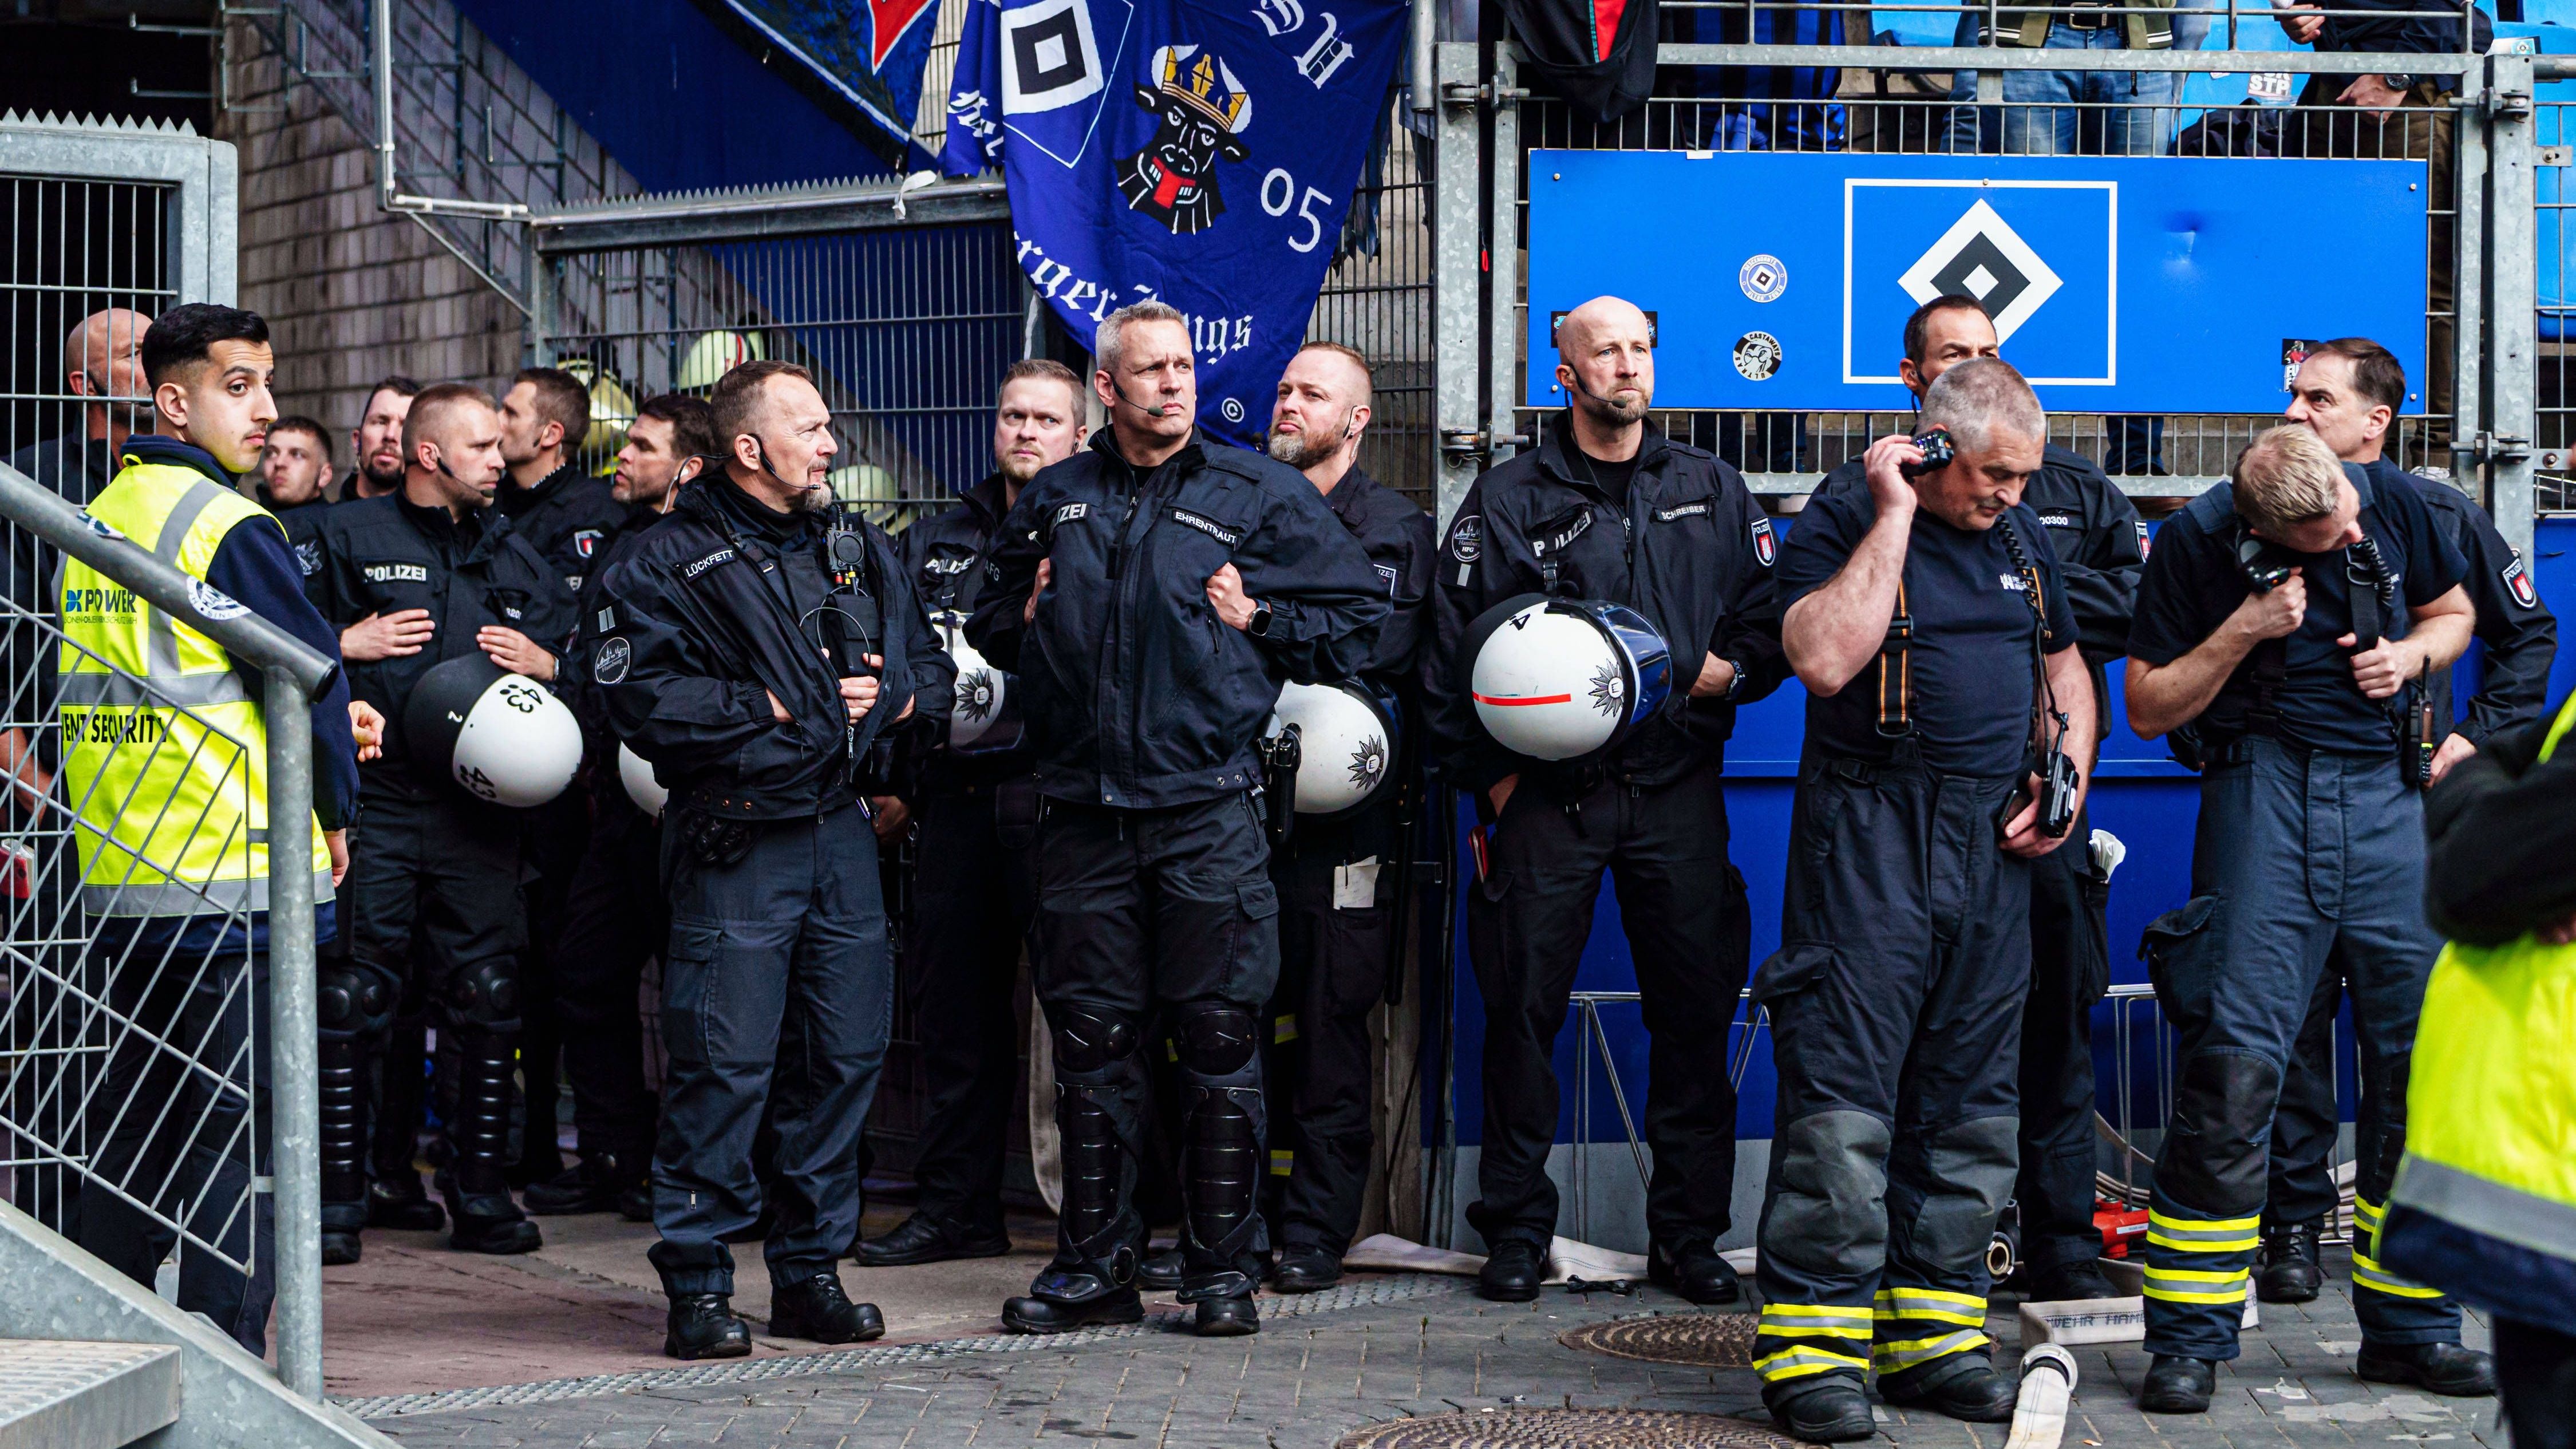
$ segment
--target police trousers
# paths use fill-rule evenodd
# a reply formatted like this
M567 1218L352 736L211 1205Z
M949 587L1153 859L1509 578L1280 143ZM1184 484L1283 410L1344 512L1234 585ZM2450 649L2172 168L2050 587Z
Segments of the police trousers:
M2035 1274L2099 1258L2103 1244L2093 1219L2096 1203L2096 1075L2092 1049L2092 1011L2110 985L2105 914L2109 880L2095 868L2088 845L2089 818L2080 813L2061 848L2030 864L2032 975L2023 1020L2020 1083L2019 1169L2015 1192L2022 1236L2022 1256Z
M2425 985L2442 943L2423 918L2424 856L2421 797L2403 785L2390 756L2312 753L2264 736L2244 737L2203 774L2190 901L2149 924L2145 942L2159 1002L2177 1037L2175 1101L2155 1170L2145 1274L2148 1353L2232 1360L2258 1242L2275 1105L2289 1056L2329 957L2342 960L2354 1004L2362 1078L2353 1299L2365 1340L2388 1345L2458 1341L2459 1311L2443 1294L2380 1271L2375 1259L2378 1220L2403 1147L2406 1075Z
M2015 1177L2021 1016L2031 976L2030 866L2000 849L1997 820L2016 780L1935 774L1921 765L1908 741L1887 765L1810 754L1802 763L1791 834L1781 949L1755 974L1754 996L1770 1010L1778 1081L1773 1152L1759 1231L1759 1283L1764 1300L1754 1353L1767 1401L1777 1404L1837 1378L1857 1383L1870 1369L1923 1386L1988 1360L1986 1249Z
M1320 1249L1336 1257L1346 1252L1363 1210L1374 1140L1371 1115L1374 1052L1368 1021L1385 990L1395 939L1404 927L1396 917L1395 886L1406 857L1393 791L1347 818L1312 824L1302 818L1271 866L1281 899L1279 981L1268 1007L1264 1076L1272 1120L1267 1207L1282 1244Z
M382 986L389 1001L399 1001L412 986L435 1022L451 1030L516 1031L520 959L529 937L521 884L520 821L510 813L445 789L426 801L391 792L368 791L344 890L350 901L350 965Z
M644 1078L640 992L644 966L669 937L665 898L659 888L659 827L622 797L601 800L599 818L570 882L552 968L565 1074L573 1095L577 1139L584 1158L596 1166L603 1155L614 1156L623 1172L639 1172L649 1160L655 1138L658 1105Z
M2335 1028L2344 998L2344 971L2340 959L2331 954L2313 992L2285 1069L2272 1131L2264 1220L2271 1225L2319 1222L2337 1206L2340 1195L2329 1164L2340 1126L2334 1056Z
M864 808L854 803L820 816L759 825L747 855L728 865L709 865L681 842L676 812L665 817L662 868L672 919L663 973L663 1033L671 1064L653 1172L655 1225L661 1237L648 1254L669 1293L731 1293L734 1264L724 1239L760 1219L765 1188L752 1163L765 1109L776 1132L775 1174L766 1187L774 1219L764 1254L774 1282L794 1281L829 1269L854 1243L860 1215L859 1141L887 1049L892 1013L892 972L875 834Z
M1749 964L1750 930L1742 878L1727 860L1728 830L1721 770L1708 764L1667 785L1644 787L1607 780L1568 804L1525 777L1488 834L1485 874L1468 895L1468 945L1487 1019L1482 1058L1486 1118L1479 1167L1480 1199L1468 1207L1468 1220L1489 1243L1514 1236L1545 1249L1555 1231L1559 1193L1547 1170L1561 1100L1552 1057L1606 870L1615 887L1650 1041L1643 1134L1653 1155L1647 1200L1649 1234L1657 1246L1712 1245L1730 1226L1735 1157L1736 1094L1724 1057Z
M975 782L918 800L913 918L903 954L904 991L911 1007L927 1093L914 1170L920 1212L962 1237L988 1237L1005 1229L1001 1197L1010 1117L1015 1108L1019 1043L1013 993L1021 951L1031 937L1036 907L1036 837L1038 801L1033 777Z

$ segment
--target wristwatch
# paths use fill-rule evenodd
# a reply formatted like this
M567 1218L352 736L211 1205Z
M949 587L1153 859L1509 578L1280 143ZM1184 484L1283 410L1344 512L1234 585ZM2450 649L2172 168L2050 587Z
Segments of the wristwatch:
M1267 603L1257 602L1246 632L1256 638L1268 638L1273 616L1272 609Z
M1719 698L1726 702L1731 702L1738 697L1745 679L1744 666L1737 659L1729 658L1722 661L1729 667L1730 675L1727 687Z
M2402 93L2411 91L2416 82L2417 78L2411 74L2390 73L2380 76L2382 81L2389 89Z

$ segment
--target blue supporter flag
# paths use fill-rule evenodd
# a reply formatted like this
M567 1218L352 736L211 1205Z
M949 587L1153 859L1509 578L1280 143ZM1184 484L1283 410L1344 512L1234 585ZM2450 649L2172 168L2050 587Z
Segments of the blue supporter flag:
M867 118L882 133L878 145L891 159L911 153L911 133L919 107L924 69L940 9L934 0L722 0L726 8L815 75Z
M1186 314L1196 346L1200 426L1219 441L1257 447L1278 377L1300 341L1330 265L1402 44L1406 6L1399 0L1269 0L1227 8L1192 0L971 0L952 82L944 166L954 176L1001 168L1007 181L1021 267L1073 334L1088 346L1099 321L1120 306L1155 297Z

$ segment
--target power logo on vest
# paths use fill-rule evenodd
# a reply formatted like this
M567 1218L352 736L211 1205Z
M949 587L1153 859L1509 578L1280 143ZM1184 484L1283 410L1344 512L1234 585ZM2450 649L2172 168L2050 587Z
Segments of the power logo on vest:
M128 589L113 587L67 588L64 595L63 610L64 615L99 616L111 614L133 614L138 606L136 596Z

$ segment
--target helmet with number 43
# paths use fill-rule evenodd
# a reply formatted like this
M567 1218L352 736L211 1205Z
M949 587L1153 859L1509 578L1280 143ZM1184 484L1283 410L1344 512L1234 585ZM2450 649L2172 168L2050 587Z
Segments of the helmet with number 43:
M451 782L478 799L515 809L549 804L568 787L582 760L582 736L575 716L549 689L525 676L506 672L479 651L434 666L417 681L403 710L403 727L414 765L426 775Z

